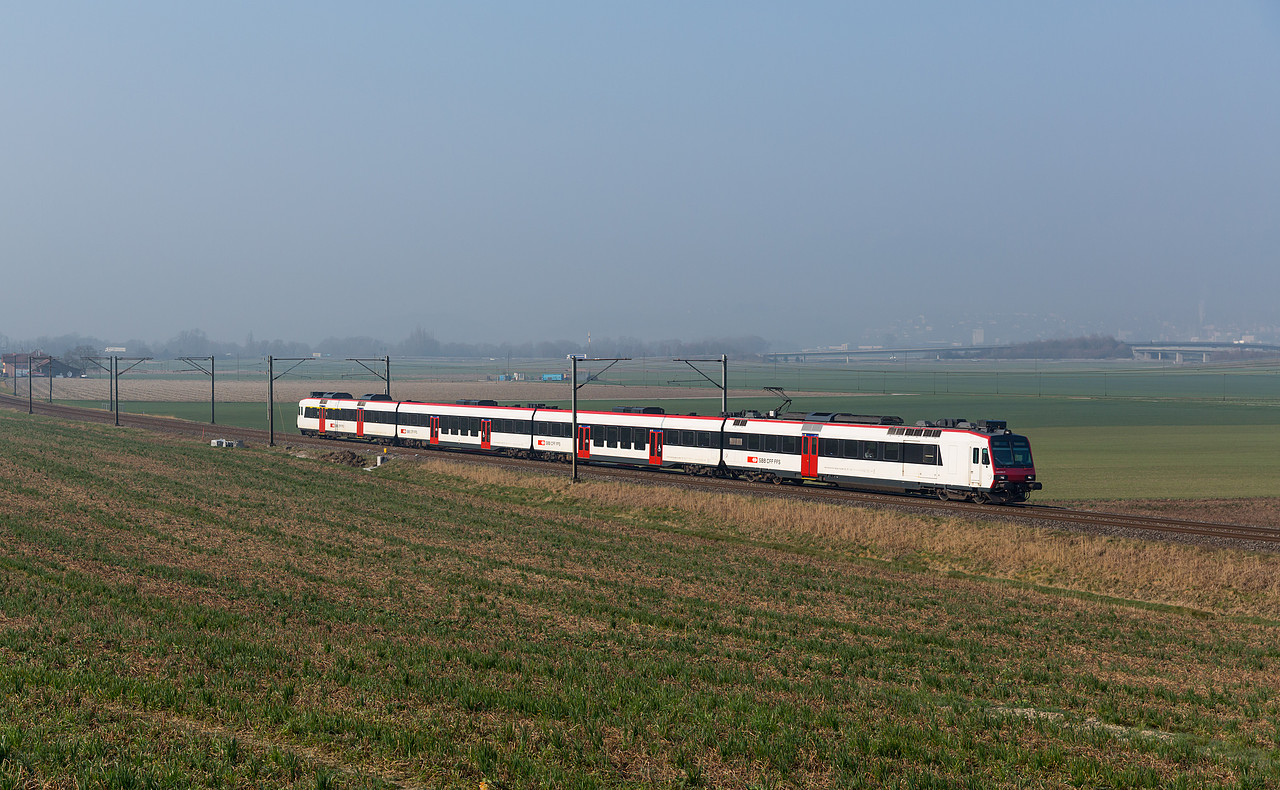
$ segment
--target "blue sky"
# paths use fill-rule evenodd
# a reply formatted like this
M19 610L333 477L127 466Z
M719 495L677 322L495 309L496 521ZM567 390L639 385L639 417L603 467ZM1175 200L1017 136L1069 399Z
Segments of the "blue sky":
M511 340L631 335L647 339L749 334L808 343L857 341L904 317L1060 315L1068 325L1117 331L1162 321L1224 324L1280 325L1280 7L1272 3L736 3L10 4L0 13L0 250L7 274L0 331L14 338L64 332L160 340L192 327L224 339L369 334L395 340L420 325L444 340Z

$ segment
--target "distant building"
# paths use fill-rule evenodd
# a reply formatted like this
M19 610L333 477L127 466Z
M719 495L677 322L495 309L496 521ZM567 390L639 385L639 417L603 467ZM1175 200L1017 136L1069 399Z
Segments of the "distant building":
M77 378L83 375L83 369L72 366L62 361L39 352L16 352L3 355L0 359L4 377L27 377L29 370L32 377L58 377Z

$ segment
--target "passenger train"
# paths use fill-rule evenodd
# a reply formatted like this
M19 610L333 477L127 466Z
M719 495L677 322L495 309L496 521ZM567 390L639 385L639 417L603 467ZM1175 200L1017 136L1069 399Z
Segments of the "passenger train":
M303 435L375 442L398 446L490 452L537 459L569 461L574 452L580 461L634 467L673 469L692 474L732 477L772 483L821 482L847 488L931 495L940 498L996 503L1021 503L1039 489L1028 438L1011 432L1004 421L946 419L906 426L900 418L839 413L749 412L726 416L668 415L659 407L620 407L610 412L579 411L576 438L571 411L542 404L502 406L491 400L470 400L447 404L395 401L384 395L353 396L340 392L315 392L298 403L297 427Z

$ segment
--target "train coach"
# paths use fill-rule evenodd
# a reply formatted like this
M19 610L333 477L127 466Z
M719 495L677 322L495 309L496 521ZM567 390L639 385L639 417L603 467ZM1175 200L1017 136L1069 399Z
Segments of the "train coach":
M737 477L769 483L819 482L850 488L931 495L939 498L998 503L1022 502L1043 486L1036 478L1029 440L1008 430L1005 421L946 419L906 426L900 418L832 413L746 413L728 416L668 415L658 407L621 407L611 412L579 411L576 437L570 411L541 404L505 406L487 400L470 400L449 404L395 402L384 396L353 397L348 393L315 393L299 402L297 425L301 434L385 443L402 446L503 453L520 457L566 461L574 455L582 461L625 466L675 469L692 474Z

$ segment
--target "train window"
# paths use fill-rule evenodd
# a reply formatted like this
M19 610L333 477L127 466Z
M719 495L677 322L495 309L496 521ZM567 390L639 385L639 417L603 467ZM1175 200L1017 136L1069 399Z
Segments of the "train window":
M536 429L536 433L540 436L544 436L548 435L548 431L549 425L546 423L535 422Z
M606 428L606 442L608 447L617 448L619 443L619 428L616 426L610 426Z
M860 453L863 460L880 460L880 443L873 441L860 441L859 444Z
M480 418L476 417L469 418L469 423L468 427L470 435L479 435L480 431Z
M750 434L747 438L748 446L748 450L752 450L759 451L761 448L761 435L757 434Z
M925 465L941 465L939 447L939 445L922 445L923 454L922 463Z
M819 443L819 448L820 454L824 457L840 457L841 453L841 440L828 438L820 438Z
M698 441L697 446L701 448L708 448L712 446L711 437L710 432L702 431L704 432L698 432L697 439Z
M917 444L904 444L902 454L904 463L915 464L924 464L924 446Z
M901 456L901 443L885 442L881 444L883 455L883 460L896 462L900 460Z
M775 435L764 435L763 448L764 452L770 452L775 453L779 451L779 437Z
M594 431L592 437L592 444L596 447L603 447L605 444L605 431L601 430L602 431Z
M785 454L798 454L799 450L797 437L793 436L782 436L782 447L781 452Z
M691 447L697 447L696 435L696 431L682 431L681 440L682 446Z
M981 453L981 461L982 465L986 466L990 466L990 459L988 451L986 448L982 448Z
M633 431L633 437L634 449L639 450L645 450L647 443L647 429L643 428L635 428Z
M744 446L744 438L740 436L729 435L727 436L729 448L740 449Z

